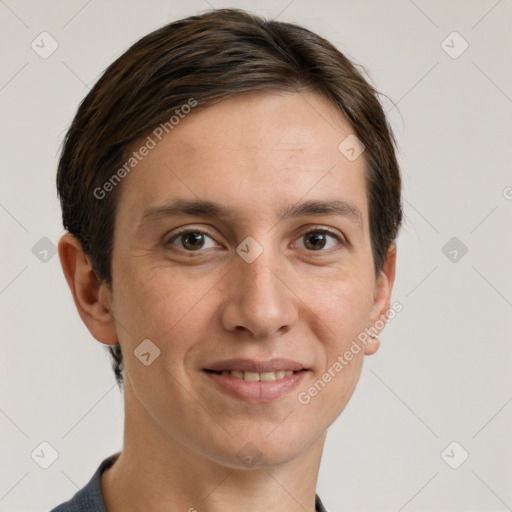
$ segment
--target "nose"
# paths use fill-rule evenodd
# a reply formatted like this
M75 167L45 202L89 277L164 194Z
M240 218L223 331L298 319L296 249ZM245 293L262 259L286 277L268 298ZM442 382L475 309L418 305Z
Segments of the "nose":
M234 265L233 271L229 273L226 296L221 312L223 327L228 330L233 332L237 331L242 332L249 337L262 338L285 334L297 322L299 298L293 293L293 282L287 283L290 279L277 259L265 250L253 263L248 263L241 258L237 256Z

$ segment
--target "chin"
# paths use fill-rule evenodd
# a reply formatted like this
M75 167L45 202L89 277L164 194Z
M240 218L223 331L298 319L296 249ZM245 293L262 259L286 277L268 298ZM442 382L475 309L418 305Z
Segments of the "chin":
M230 441L229 452L220 457L223 464L234 469L256 469L282 465L288 463L301 455L315 439L308 436L303 427L295 424L292 429L285 421L281 426L274 426L264 431L260 429L256 432L248 432L246 428L243 435L234 435Z

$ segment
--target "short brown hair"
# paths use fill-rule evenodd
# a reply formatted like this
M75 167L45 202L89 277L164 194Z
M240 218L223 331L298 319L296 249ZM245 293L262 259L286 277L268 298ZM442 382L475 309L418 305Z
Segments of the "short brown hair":
M174 113L193 98L199 107L208 106L242 92L271 89L296 92L315 91L327 97L345 116L365 148L364 152L372 252L376 276L381 270L390 244L396 239L402 219L400 173L395 153L395 140L375 90L351 61L327 40L298 25L265 19L238 9L219 9L173 22L143 37L110 65L80 105L65 139L58 167L57 186L62 207L64 227L78 239L100 281L112 286L111 261L116 203L120 186L109 187L109 193L98 199L98 192L126 162L134 142L169 120ZM117 382L122 385L122 354L119 343L109 347Z

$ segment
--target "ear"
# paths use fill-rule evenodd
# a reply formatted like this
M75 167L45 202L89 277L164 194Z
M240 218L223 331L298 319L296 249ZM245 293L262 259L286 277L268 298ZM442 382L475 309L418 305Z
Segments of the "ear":
M385 319L390 308L392 290L395 278L396 260L396 255L397 249L395 243L391 243L388 249L386 259L375 285L374 300L371 311L370 320L370 327L374 327L375 323L381 318ZM372 339L365 347L365 355L370 355L376 352L380 346L380 339ZM374 328L372 332L376 329Z
M89 257L84 253L80 243L72 234L66 233L60 239L58 246L59 257L64 274L74 300L75 305L82 320L95 339L105 344L115 344L117 340L115 321L111 311L111 296L108 284L100 282L89 261Z

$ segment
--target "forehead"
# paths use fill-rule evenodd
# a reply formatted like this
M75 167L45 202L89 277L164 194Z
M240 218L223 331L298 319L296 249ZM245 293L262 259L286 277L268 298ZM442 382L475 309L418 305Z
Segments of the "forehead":
M238 95L216 104L193 111L179 121L177 125L155 145L123 182L117 211L119 215L128 215L133 222L139 222L146 210L177 198L198 199L228 204L233 212L239 211L248 215L261 211L269 212L276 208L281 212L283 203L292 204L301 198L311 200L340 198L356 203L366 217L366 192L364 178L364 154L351 162L338 148L348 136L353 136L353 129L338 109L322 96L312 93L253 92ZM143 139L132 147L135 152L147 139Z

